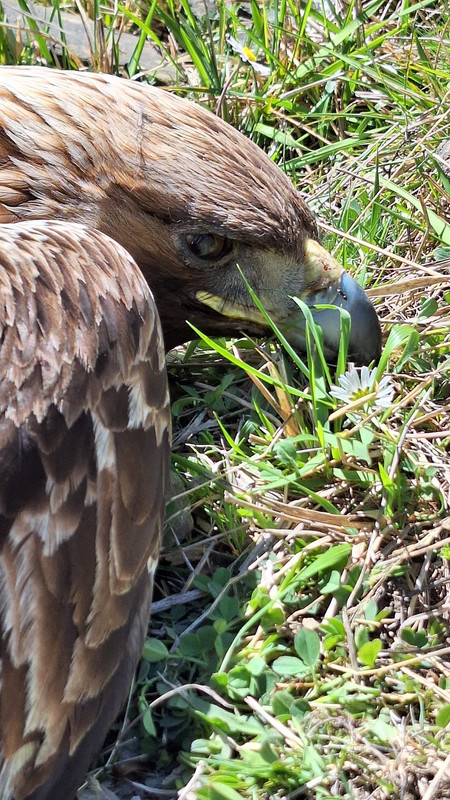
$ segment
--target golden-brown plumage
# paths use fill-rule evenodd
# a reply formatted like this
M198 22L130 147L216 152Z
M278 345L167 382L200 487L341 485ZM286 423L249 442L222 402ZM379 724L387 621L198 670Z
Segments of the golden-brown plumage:
M301 347L305 328L292 294L311 302L337 302L352 316L351 354L365 363L379 356L381 341L378 320L362 291L318 243L315 221L288 180L260 150L212 114L158 90L106 76L62 73L36 68L0 68L0 296L3 334L0 345L0 607L1 611L0 796L4 800L70 800L127 693L140 650L149 611L152 572L158 553L168 449L169 412L162 342L152 298L133 257L153 291L168 348L191 337L187 319L208 333L264 332L266 322L252 302L237 265L280 327ZM339 313L319 312L327 352L332 358L339 346Z
M107 731L126 698L146 630L151 596L151 577L158 555L164 500L170 418L163 345L157 314L149 289L131 257L112 240L77 224L37 222L0 226L1 369L0 468L0 606L2 613L0 714L0 797L5 800L71 799Z

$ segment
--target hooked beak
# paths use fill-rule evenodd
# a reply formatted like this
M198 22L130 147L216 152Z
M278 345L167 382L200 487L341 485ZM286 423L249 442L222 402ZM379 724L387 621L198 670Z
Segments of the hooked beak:
M379 360L382 347L381 329L376 312L366 294L358 284L318 242L309 239L306 247L307 271L314 280L313 288L302 293L301 298L310 308L314 321L322 328L324 352L327 359L335 361L339 352L340 336L340 309L347 311L350 316L351 326L348 349L348 359L360 365L370 364ZM303 314L299 308L288 316L290 318L280 323L280 328L293 345L304 350L306 345L306 322ZM317 308L323 305L332 306L337 308Z

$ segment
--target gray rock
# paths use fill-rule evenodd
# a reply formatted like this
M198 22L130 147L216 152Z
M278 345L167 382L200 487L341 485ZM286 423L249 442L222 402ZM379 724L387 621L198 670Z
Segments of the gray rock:
M61 55L64 41L67 48L80 62L91 66L93 59L95 32L95 26L93 21L69 12L59 11L59 17L51 6L33 5L31 0L27 3L31 13L29 15L21 9L17 0L3 0L4 21L10 23L15 32L19 26L22 43L33 39L34 33L30 28L29 20L30 16L39 26L40 31L48 35L47 41L49 49L53 49L57 55ZM140 59L140 70L156 75L159 82L172 83L176 77L176 71L171 64L165 63L164 58L153 44L145 42ZM130 60L138 41L135 35L123 32L117 33L114 43L119 55L119 66L125 67ZM107 47L110 63L114 63L114 58L111 57L112 43Z

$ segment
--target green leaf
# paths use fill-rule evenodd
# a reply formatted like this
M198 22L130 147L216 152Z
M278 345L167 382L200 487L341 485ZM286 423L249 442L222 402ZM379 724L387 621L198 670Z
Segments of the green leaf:
M420 648L425 647L430 644L425 630L416 631L410 627L402 628L401 635L402 639L408 644L414 647Z
M299 142L289 134L279 130L278 128L261 123L257 123L254 127L254 131L261 134L266 137L283 145L283 146L295 149L299 147Z
M285 620L285 616L283 610L277 606L273 606L265 612L261 619L261 625L265 632L269 630L283 624Z
M378 611L378 606L376 601L373 598L364 604L364 616L367 621L374 621L377 619Z
M252 677L247 667L248 666L239 666L232 668L228 674L228 690L237 693L242 697L246 696L250 690L250 684Z
M444 220L435 213L432 209L427 207L426 212L430 223L435 232L439 237L442 242L446 245L450 245L450 225Z
M365 665L371 668L374 664L379 653L382 647L382 643L380 639L374 639L368 642L367 642L360 647L358 651L358 657L361 662Z
M224 597L219 604L218 610L223 617L223 619L229 622L238 618L240 610L240 605L238 600L234 597Z
M209 782L208 786L197 790L196 795L200 800L242 800L242 795L237 792L231 787L226 784L215 781L216 782Z
M272 663L272 669L279 675L287 677L296 677L303 676L309 672L304 662L298 658L291 656L281 656Z
M341 586L341 572L337 570L332 570L329 575L327 580L320 586L320 590L323 595L328 594L336 592Z
M202 652L202 644L198 636L192 633L187 633L182 636L180 641L179 648L184 655L191 656L199 656Z
M450 704L445 704L440 710L437 715L436 720L436 724L441 728L445 728L450 725Z
M156 735L156 730L152 716L151 711L148 707L142 715L142 723L145 730L148 735L155 737Z
M438 308L438 302L433 298L428 298L423 301L422 307L419 313L419 318L427 318L431 317L435 315Z
M322 553L310 564L299 572L298 578L304 581L314 576L319 572L330 569L335 566L340 565L345 561L346 562L352 549L350 544L340 544L332 547Z
M390 359L394 354L396 350L404 345L407 347L410 339L416 340L417 333L412 326L404 324L405 325L394 325L390 332L387 340L384 346L377 369L376 378L379 382L387 368Z
M165 644L159 640L154 638L148 638L144 644L142 652L142 658L149 663L154 663L159 661L166 660L169 656L169 652Z
M361 647L369 642L370 637L370 633L367 626L356 626L354 636L355 646L358 651Z
M223 634L227 629L227 622L223 619L216 619L213 625L215 632L219 635Z
M229 582L232 576L231 571L225 568L221 567L215 571L212 579L210 582L209 587L212 595L216 597Z
M316 665L320 657L320 638L316 631L303 628L296 634L294 641L294 646L298 655L305 665L312 667Z
M246 716L236 713L234 714L218 706L195 696L192 698L191 705L195 710L208 724L216 726L227 733L246 734L250 736L255 736L261 734L264 729L263 725L255 718L250 716Z
M266 662L261 657L254 656L248 661L247 668L250 673L255 676L261 675L267 668Z
M275 716L285 716L290 715L290 709L293 702L293 698L290 692L286 688L278 691L273 695L272 700L272 709Z
M324 772L326 769L326 764L324 760L317 750L317 748L312 745L306 745L304 749L303 758L305 765L308 766L314 776L323 776Z
M366 729L371 732L374 737L383 743L392 742L398 740L398 730L395 726L388 722L380 715L378 719L370 721L366 724Z
M439 245L433 252L433 257L436 262L442 260L446 260L450 259L450 248L443 245Z

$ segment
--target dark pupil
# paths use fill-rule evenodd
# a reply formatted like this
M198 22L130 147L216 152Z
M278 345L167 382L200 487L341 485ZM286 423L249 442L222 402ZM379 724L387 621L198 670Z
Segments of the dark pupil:
M219 255L222 249L222 243L220 238L212 234L201 234L199 235L187 237L187 242L193 254L200 259L214 257Z

